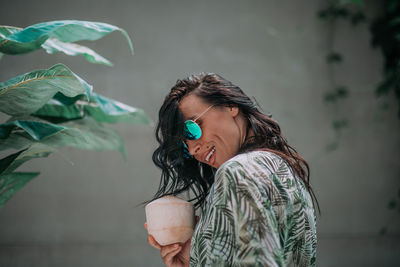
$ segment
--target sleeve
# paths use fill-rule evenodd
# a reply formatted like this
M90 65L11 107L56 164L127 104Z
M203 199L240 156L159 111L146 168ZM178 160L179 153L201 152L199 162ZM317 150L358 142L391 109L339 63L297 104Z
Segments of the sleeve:
M246 177L246 172L241 168L230 168L228 167L218 173L220 182L215 189L214 204L212 219L211 237L209 251L209 265L216 266L284 266L283 250L280 241L277 221L276 219L268 197L261 192L259 188L248 182L250 177Z

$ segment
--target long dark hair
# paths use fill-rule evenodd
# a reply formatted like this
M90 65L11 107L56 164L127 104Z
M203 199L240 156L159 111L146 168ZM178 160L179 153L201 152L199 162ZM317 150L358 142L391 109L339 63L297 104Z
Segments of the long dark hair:
M154 199L170 194L176 195L191 189L195 197L188 201L195 201L195 207L201 206L205 199L214 180L215 169L192 158L185 157L183 146L183 130L184 118L179 109L179 103L181 99L191 93L204 99L207 103L218 106L237 106L248 121L248 126L254 131L254 136L247 139L241 147L239 153L243 153L255 150L265 150L276 154L284 159L298 177L302 179L308 190L319 207L318 203L309 182L309 165L283 137L278 123L269 116L262 113L257 106L240 88L229 81L214 73L201 73L176 82L167 96L159 112L159 119L156 129L156 136L159 146L153 153L153 161L162 171L160 185Z

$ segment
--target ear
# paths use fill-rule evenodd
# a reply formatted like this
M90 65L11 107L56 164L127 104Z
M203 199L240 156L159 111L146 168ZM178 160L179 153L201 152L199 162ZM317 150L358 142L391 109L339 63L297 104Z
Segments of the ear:
M232 117L236 117L239 113L239 108L236 106L232 106L230 107L229 108L229 112L231 113Z

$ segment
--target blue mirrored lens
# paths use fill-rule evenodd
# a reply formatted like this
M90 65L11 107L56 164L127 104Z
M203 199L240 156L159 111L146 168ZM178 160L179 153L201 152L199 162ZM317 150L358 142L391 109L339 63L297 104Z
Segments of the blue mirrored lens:
M189 120L185 122L184 128L184 132L183 134L185 139L190 140L196 140L200 138L202 133L201 130L201 129L197 123L191 120Z
M192 156L189 151L187 146L184 142L183 144L184 158L188 159L192 158Z

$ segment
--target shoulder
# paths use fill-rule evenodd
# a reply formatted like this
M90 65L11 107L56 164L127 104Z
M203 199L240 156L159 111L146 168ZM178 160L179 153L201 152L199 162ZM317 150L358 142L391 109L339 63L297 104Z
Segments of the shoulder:
M254 151L246 153L240 154L230 159L220 166L215 175L215 187L236 187L236 185L242 185L246 186L253 185L258 187L263 186L269 187L272 181L276 175L285 177L292 176L291 171L286 162L280 156L268 151Z
M225 162L220 167L217 171L216 176L217 176L223 173L234 173L239 172L252 173L261 171L273 173L278 171L284 167L283 165L287 166L286 162L278 155L268 151L253 151L245 153L239 154Z
M284 159L278 155L267 151L254 151L246 153L240 154L230 159L220 166L215 175L214 187L215 191L264 191L282 193L283 195L285 189L293 188L296 184L296 177L292 170Z

